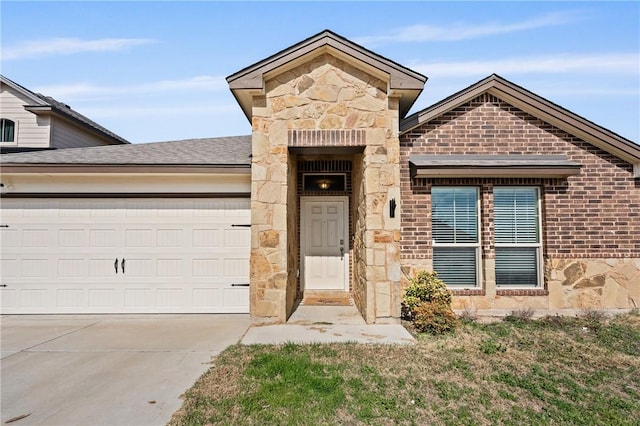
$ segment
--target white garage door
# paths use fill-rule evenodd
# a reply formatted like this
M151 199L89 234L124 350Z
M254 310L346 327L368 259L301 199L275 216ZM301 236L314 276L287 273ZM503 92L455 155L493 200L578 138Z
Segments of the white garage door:
M249 198L237 199L4 199L1 205L1 298L2 313L248 313L249 292L250 208Z

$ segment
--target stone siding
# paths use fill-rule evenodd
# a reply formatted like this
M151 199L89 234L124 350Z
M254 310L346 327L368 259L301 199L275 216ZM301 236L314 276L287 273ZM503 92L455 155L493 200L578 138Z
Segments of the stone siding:
M411 154L519 154L564 155L582 165L580 174L563 179L525 178L483 178L411 179L408 166L401 169L402 206L402 266L406 278L419 269L431 270L432 265L431 207L430 192L433 185L464 185L480 187L481 221L481 241L483 281L478 290L457 291L456 304L458 308L471 305L478 309L513 309L528 307L536 309L593 308L632 308L637 306L640 289L640 263L640 188L632 172L632 165L590 144L548 124L488 94L484 94L451 111L402 135L400 139L401 164L407 164ZM542 199L542 233L545 268L544 289L505 290L495 287L494 267L495 251L493 231L493 187L497 185L526 185L539 187ZM565 283L567 268L570 274L580 268L585 274L571 283ZM586 271L602 271L593 276ZM616 267L604 267L616 261Z
M399 251L400 227L400 186L398 126L398 100L387 96L387 83L362 71L353 65L327 54L323 54L265 81L265 96L255 96L253 105L252 196L251 314L256 321L284 322L291 313L291 275L297 272L298 265L289 256L298 239L289 234L298 231L287 215L295 214L297 207L291 198L296 186L287 176L295 172L290 148L329 149L346 145L363 150L360 173L353 176L353 185L359 192L354 229L354 298L367 322L399 321L400 275ZM394 198L398 205L396 217L390 218L388 204Z

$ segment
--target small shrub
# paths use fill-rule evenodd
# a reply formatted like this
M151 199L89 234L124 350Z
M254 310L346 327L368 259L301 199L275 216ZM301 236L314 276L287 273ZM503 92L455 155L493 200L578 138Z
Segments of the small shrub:
M437 278L437 272L419 271L414 277L410 279L410 284L405 291L404 302L409 309L413 309L423 302L429 302L433 301L450 305L452 300L452 294L443 281Z
M597 329L607 321L607 315L603 312L598 310L586 308L581 311L580 315L579 315L581 319L585 321L587 326L592 329Z
M520 323L527 322L531 320L535 312L532 308L527 308L521 309L511 311L511 313L504 318L505 321L510 322Z
M570 323L565 317L560 316L556 314L557 315L547 315L539 319L540 324L550 327L555 328L562 327Z
M471 324L476 322L477 320L477 310L466 307L463 311L459 316L459 318L463 323L467 324Z
M413 323L416 329L421 332L425 332L436 335L442 334L455 331L458 325L458 320L455 314L449 305L442 302L431 301L422 303L413 310Z
M417 331L422 332L427 332L433 334L441 334L455 330L458 324L457 318L451 307L452 293L443 281L437 278L437 272L419 271L414 277L410 279L410 284L406 290L403 298L402 313L403 319L412 321Z

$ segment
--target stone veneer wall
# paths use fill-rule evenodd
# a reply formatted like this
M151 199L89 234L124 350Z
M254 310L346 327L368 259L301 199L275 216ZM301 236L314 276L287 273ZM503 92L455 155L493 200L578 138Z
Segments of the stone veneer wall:
M580 174L563 179L522 178L480 179L470 177L462 179L410 179L408 168L401 168L403 206L402 246L403 284L418 269L432 270L430 195L432 185L466 185L480 187L481 218L482 284L478 289L455 291L454 306L460 309L468 307L483 310L499 309L506 310L530 307L535 309L634 308L640 304L640 184L633 177L631 165L608 153L535 118L491 95L485 94L401 136L401 162L406 165L410 154L530 154L563 155L584 165ZM494 185L528 185L541 187L543 228L544 288L514 290L496 288L494 271L495 257L493 237L493 189Z
M400 227L400 190L398 124L398 100L387 96L387 83L364 72L350 64L327 54L323 54L265 82L265 97L254 97L253 114L252 189L251 312L255 321L284 322L290 313L289 304L291 276L297 268L290 259L288 251L295 240L289 234L296 231L287 215L295 212L295 205L288 205L291 200L290 183L286 176L294 165L289 159L288 147L305 148L361 147L364 151L360 183L363 209L358 208L358 217L353 221L357 239L359 234L362 244L354 249L354 276L358 277L352 287L361 295L353 297L362 301L361 287L364 283L366 304L358 303L367 322L399 321L400 279L399 249ZM388 200L396 198L398 216L389 218Z
M354 217L353 222L353 251L352 256L353 260L352 295L355 304L367 322L371 322L370 314L368 308L367 292L366 275L366 257L365 236L366 226L365 222L366 212L366 201L364 195L365 190L364 185L364 155L360 154L355 156L353 163L353 170L352 174L353 184L353 195L354 205L352 209Z
M297 271L299 267L298 258L299 237L297 220L298 208L297 173L293 172L297 169L297 156L289 154L288 159L288 163L287 200L288 209L287 214L287 226L288 230L287 237L287 278L286 301L286 313L287 317L292 313L297 297L298 280Z

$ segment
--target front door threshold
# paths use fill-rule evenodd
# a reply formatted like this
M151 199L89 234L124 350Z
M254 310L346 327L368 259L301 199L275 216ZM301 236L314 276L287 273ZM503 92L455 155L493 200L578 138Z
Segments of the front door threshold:
M300 305L307 306L348 306L353 305L350 293L342 291L304 291L302 301L301 299Z
M287 322L288 324L309 325L316 325L318 326L336 324L365 325L366 323L358 310L354 304L348 292L315 292L305 292L302 300L290 317Z

